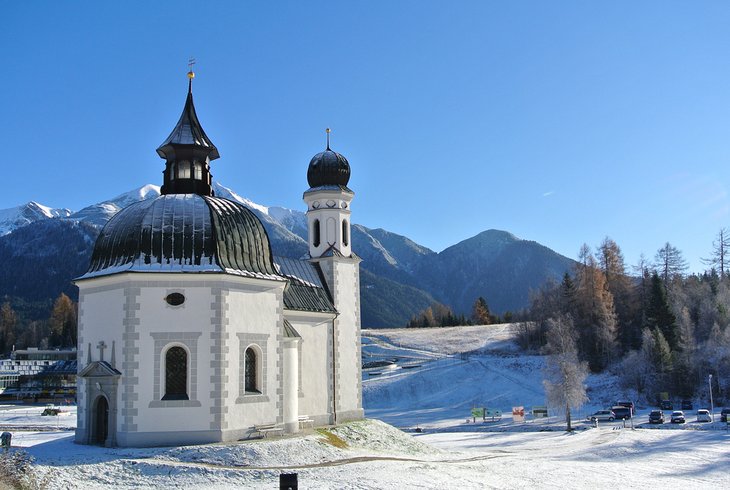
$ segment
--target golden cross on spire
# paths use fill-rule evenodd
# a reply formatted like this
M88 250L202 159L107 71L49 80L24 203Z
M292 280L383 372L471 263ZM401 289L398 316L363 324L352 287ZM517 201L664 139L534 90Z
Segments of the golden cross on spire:
M193 65L197 63L196 62L195 58L190 57L188 62L189 70L188 74L188 78L192 79L195 77L195 73L193 71Z

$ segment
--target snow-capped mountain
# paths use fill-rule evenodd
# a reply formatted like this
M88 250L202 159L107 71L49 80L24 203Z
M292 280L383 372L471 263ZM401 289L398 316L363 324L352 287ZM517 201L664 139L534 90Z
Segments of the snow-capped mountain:
M37 221L51 218L68 217L72 212L67 209L58 209L45 206L34 201L27 203L27 204L7 209L0 210L0 236L10 233L16 229Z
M400 326L435 301L450 305L455 312L468 314L476 297L485 296L492 311L498 313L527 306L530 289L536 289L549 277L558 280L572 268L572 261L535 242L521 240L506 232L489 230L437 253L401 235L381 229L371 229L354 223L352 229L353 251L363 259L361 266L361 309L363 325L367 327ZM0 211L0 295L15 296L35 301L53 299L61 290L74 297L76 292L70 281L85 272L95 238L105 223L121 209L132 203L160 196L160 187L149 184L105 201L88 206L76 212L48 208L35 203ZM264 206L245 198L219 183L213 183L214 195L238 202L252 210L264 224L275 255L298 258L308 254L306 213L281 207Z
M152 184L148 184L139 188L120 195L112 199L88 206L70 215L70 219L79 222L86 222L101 227L113 216L121 209L133 203L148 199L152 199L160 196L160 187Z

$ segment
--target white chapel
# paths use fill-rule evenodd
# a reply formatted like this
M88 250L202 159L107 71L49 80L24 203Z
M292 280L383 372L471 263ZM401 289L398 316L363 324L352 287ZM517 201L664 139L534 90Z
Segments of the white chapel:
M166 162L160 197L135 203L119 211L104 227L96 242L88 271L75 281L79 289L78 349L78 418L75 442L111 446L160 446L231 441L252 437L260 425L274 425L286 433L297 433L304 417L317 427L362 418L359 269L360 259L352 252L350 240L350 204L355 194L348 188L350 165L342 155L328 148L312 158L307 172L308 188L304 193L309 227L309 255L301 259L277 257L260 220L245 206L213 195L210 164L220 153L202 129L193 104L191 71L186 102L178 123L156 152Z

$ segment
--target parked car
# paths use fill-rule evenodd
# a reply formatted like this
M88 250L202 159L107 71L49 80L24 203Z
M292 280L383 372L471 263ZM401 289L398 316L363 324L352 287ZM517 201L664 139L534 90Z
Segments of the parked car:
M660 408L663 410L673 410L673 405L671 401L669 400L662 400L660 403Z
M614 412L616 419L623 420L627 420L632 418L632 412L630 408L623 406L615 406L610 409Z
M692 410L693 408L693 404L691 400L686 400L686 399L681 401L681 409L684 410Z
M697 412L697 422L711 422L712 420L709 410L703 409L699 409Z
M679 410L680 411L673 411L671 415L671 423L685 423L685 415L683 411Z
M730 415L730 408L723 408L721 412L720 417L721 421L727 423L728 421L728 415Z
M631 401L617 401L615 405L617 406L621 406L629 408L631 410L632 416L635 412L635 406L633 402Z
M595 421L614 421L616 418L616 416L612 410L600 410L588 416L586 420Z
M649 422L652 424L659 423L657 424L662 424L665 422L664 413L663 411L659 410L652 410L649 415Z

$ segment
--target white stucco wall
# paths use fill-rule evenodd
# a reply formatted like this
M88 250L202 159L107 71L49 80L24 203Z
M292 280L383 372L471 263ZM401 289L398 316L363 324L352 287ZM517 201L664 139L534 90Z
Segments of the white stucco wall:
M300 385L299 400L299 415L305 415L320 420L327 419L331 411L331 397L329 385L331 378L330 360L331 350L331 323L330 316L318 315L307 315L301 312L287 312L286 317L301 337L299 361L300 365L299 376Z
M112 354L112 346L114 346L117 362L120 360L122 341L122 319L124 315L124 308L125 298L122 290L117 288L111 289L104 289L107 284L90 287L80 287L78 326L77 362L79 372L91 361L100 361L100 352L97 346L103 340L108 347L104 350L104 360L110 361ZM87 400L84 385L85 381L77 377L77 427L87 431L86 410ZM91 347L91 359L89 359L89 343ZM117 399L118 405L120 396L118 392Z
M259 424L280 422L282 414L279 406L281 391L281 359L282 353L279 347L283 325L283 283L268 285L274 289L228 285L229 290L225 298L227 325L228 360L226 372L227 379L225 383L228 428L232 430L246 428ZM242 389L244 369L244 352L252 344L261 349L262 356L260 377L262 381L261 394L245 394Z
M355 260L334 260L335 283L337 286L335 294L335 302L339 315L335 322L335 336L337 340L338 378L337 388L338 410L342 412L356 412L362 409L361 396L361 365L360 342L359 280L359 263Z
M142 287L139 299L139 377L138 386L139 400L137 428L138 432L178 431L182 429L203 431L210 430L211 417L210 413L211 401L207 387L212 373L210 367L211 346L210 331L213 318L212 305L214 298L210 287L196 285L194 281L168 281L168 286ZM172 345L183 347L188 353L188 395L191 401L197 401L200 405L179 407L155 406L152 402L160 401L165 393L164 366L164 352ZM181 292L185 297L185 302L179 306L169 306L164 297L173 292Z

